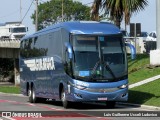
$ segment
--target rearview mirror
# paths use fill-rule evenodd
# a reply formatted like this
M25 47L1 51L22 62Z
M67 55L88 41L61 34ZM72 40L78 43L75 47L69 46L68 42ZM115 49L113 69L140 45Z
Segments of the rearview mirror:
M65 44L66 50L67 50L69 59L72 59L73 57L73 53L72 48L70 44L71 43L66 42Z

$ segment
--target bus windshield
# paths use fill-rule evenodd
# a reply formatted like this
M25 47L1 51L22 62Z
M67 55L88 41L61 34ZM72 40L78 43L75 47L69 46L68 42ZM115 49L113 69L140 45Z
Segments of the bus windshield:
M91 81L106 81L110 82L111 81L115 81L119 80L123 78L124 80L127 76L127 60L126 56L125 45L122 39L121 35L98 36L82 35L74 35L71 40L73 47L74 54L73 67L73 76L77 79Z

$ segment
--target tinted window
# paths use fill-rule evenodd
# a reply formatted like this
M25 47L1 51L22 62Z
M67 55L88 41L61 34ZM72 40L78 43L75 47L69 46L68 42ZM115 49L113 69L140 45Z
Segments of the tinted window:
M98 74L102 72L104 74L103 78L106 79L112 79L114 78L112 74L110 72L112 71L115 75L116 77L120 77L124 75L126 75L127 71L126 57L125 52L125 46L124 44L121 36L100 36L102 37L96 36L84 36L86 35L80 36L81 35L77 36L74 36L72 41L74 53L75 58L74 56L75 61L73 65L73 73L75 76L86 77L92 76L92 74ZM105 67L106 63L111 69L111 70L106 69ZM98 76L95 78L99 79L102 77ZM101 58L102 64L101 66L100 60ZM101 71L101 67L103 68L103 72ZM97 72L92 72L95 71Z

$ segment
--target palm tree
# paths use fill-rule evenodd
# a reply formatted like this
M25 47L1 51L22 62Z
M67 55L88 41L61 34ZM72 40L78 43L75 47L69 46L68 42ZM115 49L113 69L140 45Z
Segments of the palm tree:
M138 13L139 11L144 9L146 5L147 6L148 5L148 1L146 0L94 0L93 4L91 10L92 8L91 14L92 20L100 21L99 20L99 10L101 9L105 10L105 14L109 14L110 15L110 19L113 20L116 25L120 28L121 22L124 16L125 22L127 24L129 24L131 15L134 13Z

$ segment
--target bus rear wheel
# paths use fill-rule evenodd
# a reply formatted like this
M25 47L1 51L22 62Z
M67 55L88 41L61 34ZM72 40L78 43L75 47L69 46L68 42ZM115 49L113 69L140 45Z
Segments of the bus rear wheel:
M28 90L29 102L32 103L32 96L31 98L32 94L32 91L30 87Z
M69 101L66 100L66 94L64 90L65 89L62 89L61 94L61 98L62 104L64 108L68 108L69 106Z

